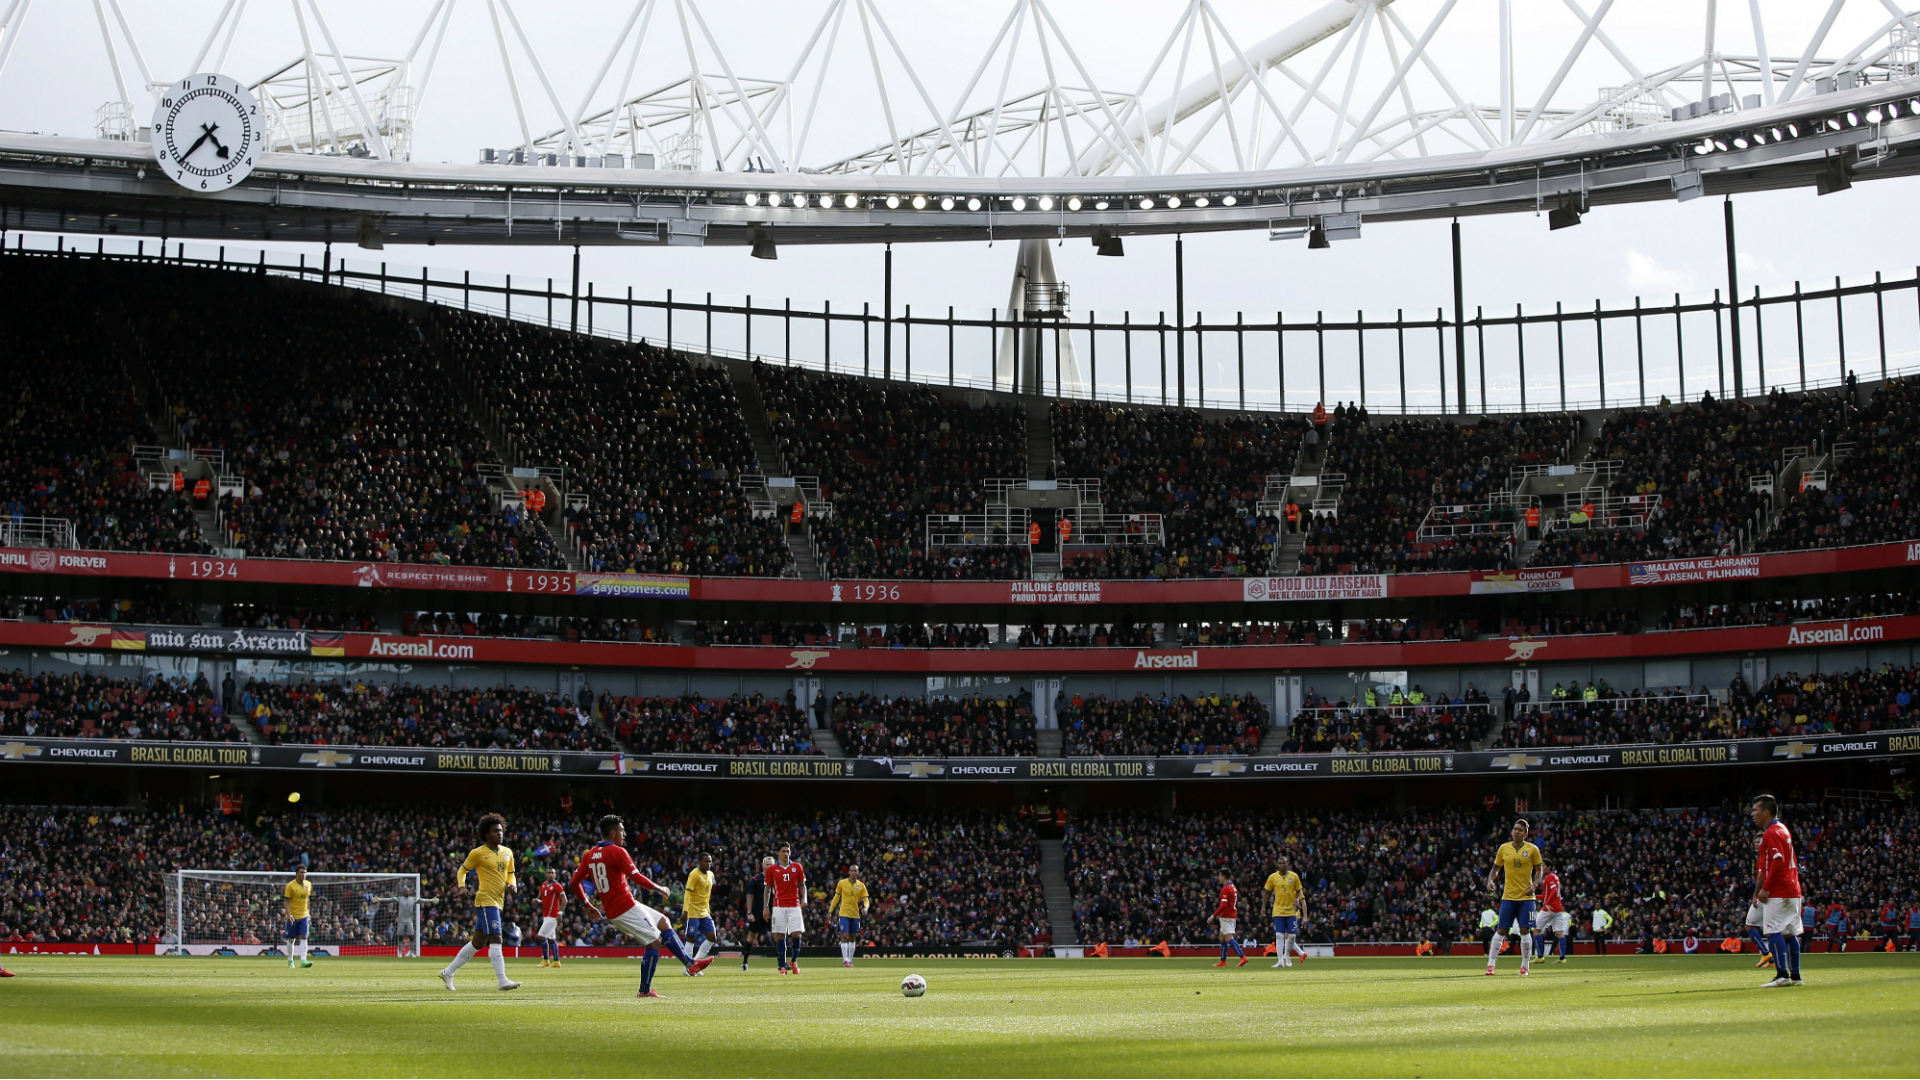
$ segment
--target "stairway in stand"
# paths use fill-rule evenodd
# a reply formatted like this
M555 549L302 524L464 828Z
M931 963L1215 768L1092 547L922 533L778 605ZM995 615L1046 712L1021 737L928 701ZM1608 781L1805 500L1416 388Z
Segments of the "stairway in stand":
M753 363L743 359L721 358L736 393L761 475L768 477L789 477L792 473L768 425L765 401L754 374ZM823 580L824 576L812 538L810 521L804 533L796 534L788 529L783 538L801 580Z
M1050 405L1046 400L1037 399L1027 403L1027 479L1032 480L1045 480L1053 478L1055 458Z
M1063 744L1063 732L1056 728L1036 731L1037 755L1042 758L1058 759L1064 757Z
M1273 756L1283 753L1283 745L1288 737L1290 729L1286 727L1274 726L1269 726L1264 732L1256 753L1261 756Z
M844 758L846 755L838 740L836 733L830 728L811 729L809 734L822 755L831 758Z
M1038 841L1041 853L1041 878L1054 947L1076 947L1080 945L1075 924L1072 894L1068 881L1063 839L1042 839Z

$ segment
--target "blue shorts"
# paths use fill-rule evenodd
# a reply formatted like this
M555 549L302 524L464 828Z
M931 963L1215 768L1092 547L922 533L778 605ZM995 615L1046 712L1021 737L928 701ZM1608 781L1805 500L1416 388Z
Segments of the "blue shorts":
M500 907L477 907L475 911L474 934L502 935L502 925Z
M691 938L697 935L714 938L718 937L716 924L710 916L697 918L687 918L682 932L684 936Z
M837 919L839 934L857 934L861 932L863 920L859 918L841 916Z
M309 931L310 927L310 916L294 920L287 920L284 937L289 940L304 939L310 937Z
M1511 925L1517 925L1522 933L1531 933L1534 928L1533 924L1535 901L1530 898L1518 900L1503 899L1499 906L1496 932L1506 932Z
M1299 916L1272 916L1273 931L1277 934L1297 934L1299 927Z

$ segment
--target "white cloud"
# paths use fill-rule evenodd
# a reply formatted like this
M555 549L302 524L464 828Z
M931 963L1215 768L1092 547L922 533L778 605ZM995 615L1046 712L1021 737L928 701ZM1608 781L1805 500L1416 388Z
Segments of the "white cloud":
M1636 249L1629 249L1624 252L1626 263L1626 279L1630 291L1637 295L1656 295L1676 293L1690 293L1695 289L1696 277L1692 270L1670 267Z

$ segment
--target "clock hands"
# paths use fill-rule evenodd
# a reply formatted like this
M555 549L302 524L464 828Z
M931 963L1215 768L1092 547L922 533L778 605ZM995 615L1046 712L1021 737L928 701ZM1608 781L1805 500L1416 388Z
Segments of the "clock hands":
M204 144L211 141L215 148L217 156L223 160L230 156L230 150L213 136L218 127L218 124L202 124L202 135L184 152L179 155L179 160L183 162L197 151Z

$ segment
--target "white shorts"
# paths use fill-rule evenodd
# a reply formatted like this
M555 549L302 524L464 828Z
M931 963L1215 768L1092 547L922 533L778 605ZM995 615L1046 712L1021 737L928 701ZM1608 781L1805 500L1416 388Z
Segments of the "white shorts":
M557 917L544 917L537 936L551 940L557 939L558 923Z
M1541 913L1542 919L1541 923L1542 929L1558 934L1564 935L1569 932L1571 923L1569 913L1563 910L1558 912L1547 911Z
M1751 903L1745 919L1745 925L1752 927L1760 927L1764 925L1764 917L1760 905L1756 903Z
M1787 934L1798 936L1804 932L1801 917L1802 898L1770 898L1764 902L1763 919L1763 931L1767 934Z
M1237 923L1237 918L1223 918L1218 919L1220 934L1231 937L1236 933Z
M643 946L652 944L660 939L659 923L664 916L659 912L644 905L638 904L609 920L627 936Z
M771 913L770 932L776 934L803 933L805 929L802 914L802 909L798 907L773 907Z

